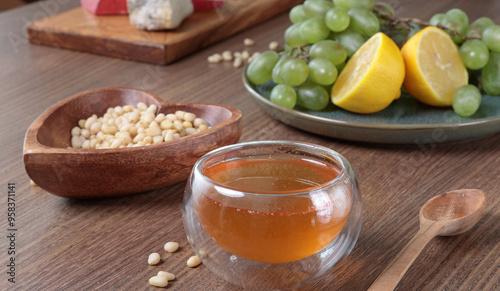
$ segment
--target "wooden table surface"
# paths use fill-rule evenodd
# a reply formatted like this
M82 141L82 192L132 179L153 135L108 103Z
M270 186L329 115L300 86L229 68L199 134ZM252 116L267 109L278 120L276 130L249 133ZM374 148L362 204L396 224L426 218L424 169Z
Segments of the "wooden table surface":
M154 290L146 281L159 270L169 270L179 277L169 285L168 290L239 290L214 276L204 265L189 270L184 263L192 253L184 233L181 218L181 207L184 183L142 194L112 199L70 200L52 195L31 184L22 164L22 150L24 135L29 125L49 106L77 92L100 87L124 86L150 90L168 102L207 102L224 104L239 108L243 113L243 133L240 142L260 140L287 140L309 142L329 147L343 154L351 163L357 175L364 205L363 225L358 242L350 256L323 279L300 290L366 290L390 261L418 229L418 211L426 200L439 193L462 188L481 188L487 193L488 201L483 218L470 232L454 237L435 238L417 259L396 290L500 290L500 133L475 140L444 144L423 142L407 145L383 145L359 143L326 138L291 128L267 116L246 92L241 81L242 69L235 69L228 64L209 65L206 60L209 55L226 50L242 51L245 37L253 38L257 44L252 50L265 50L270 40L282 41L282 34L289 23L286 15L279 16L167 66L157 66L48 47L30 45L26 39L25 28L28 22L76 7L79 1L51 0L0 13L0 165L2 194L0 199L1 209L1 245L0 290ZM391 0L399 15L427 19L435 13L458 7L468 12L471 20L487 15L500 24L500 2L491 0L455 0L429 1ZM8 248L12 246L7 217L8 183L15 185L15 228L13 241L15 254L8 254ZM182 248L177 254L165 255L162 249L166 241L178 241ZM147 266L147 256L156 250L162 254L164 261L159 267ZM8 282L10 258L15 258L15 283Z

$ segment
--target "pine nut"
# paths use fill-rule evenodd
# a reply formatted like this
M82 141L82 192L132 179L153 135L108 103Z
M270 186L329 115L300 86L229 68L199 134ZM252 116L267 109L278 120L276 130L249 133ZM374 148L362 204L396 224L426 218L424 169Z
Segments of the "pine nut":
M247 52L246 50L242 52L241 55L241 59L244 61L246 61L249 57L250 56L248 50Z
M252 62L257 56L259 56L260 53L258 52L254 52L248 59L248 61L247 59L248 63Z
M222 59L225 61L232 61L233 59L232 53L229 51L224 51L222 54Z
M154 276L149 279L149 284L156 287L162 287L162 288L167 286L168 284L168 280L166 276Z
M148 260L148 264L151 265L155 265L159 264L161 259L159 254L157 253L153 253L149 255Z
M170 281L175 280L176 276L174 274L164 271L159 271L157 275L157 276L161 276L166 277L167 280Z
M175 242L167 242L164 246L164 250L170 253L177 251L179 247L179 243Z
M80 135L81 131L81 128L77 126L75 127L73 127L71 131L71 135L73 136L77 136Z
M249 38L245 38L244 41L244 45L247 46L253 46L255 44L254 40L253 40Z
M207 59L209 63L218 63L222 61L222 56L219 54L216 54L209 56Z
M242 59L238 57L239 58L235 58L233 63L233 67L236 68L240 68L242 65Z
M187 266L191 268L193 268L201 264L201 261L199 257L197 256L192 256L188 259L187 264Z
M269 49L274 51L278 50L279 46L279 43L275 41L272 41L269 45Z

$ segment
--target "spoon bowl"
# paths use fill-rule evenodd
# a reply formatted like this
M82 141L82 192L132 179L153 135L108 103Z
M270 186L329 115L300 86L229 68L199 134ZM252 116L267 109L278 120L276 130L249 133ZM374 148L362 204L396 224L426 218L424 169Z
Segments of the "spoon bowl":
M199 103L166 103L154 94L143 90L123 88L104 88L82 92L67 98L55 104L39 116L28 129L25 137L23 157L26 172L37 185L50 193L67 198L97 198L123 195L148 191L168 186L187 179L193 165L204 154L219 147L235 143L239 140L242 132L241 112L229 106ZM102 116L109 107L129 105L136 106L138 102L143 102L147 105L155 104L158 108L157 113L173 113L178 110L190 112L207 121L212 127L204 131L178 139L148 146L112 149L70 149L71 129L78 124L78 120L87 118L93 114Z
M462 189L449 192L433 197L424 204L420 210L420 229L397 256L393 259L382 273L371 286L367 291L383 290L385 291L394 289L411 265L431 239L437 236L451 236L463 233L471 229L479 220L483 213L486 203L486 195L482 190L474 189Z
M475 189L464 189L460 190L452 191L439 195L432 198L423 205L420 211L420 222L426 224L431 224L435 223L443 226L436 235L443 236L454 236L465 232L472 228L477 223L481 217L486 204L486 196L483 191Z

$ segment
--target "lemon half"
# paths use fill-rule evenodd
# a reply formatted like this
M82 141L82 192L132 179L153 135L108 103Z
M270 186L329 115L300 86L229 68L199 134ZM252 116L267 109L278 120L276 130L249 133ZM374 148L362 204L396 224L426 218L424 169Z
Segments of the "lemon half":
M406 70L406 76L404 82L404 86L409 93L423 103L433 106L451 106L455 91L460 87L468 84L468 73L460 57L458 49L449 35L445 32L437 27L429 26L413 36L403 47L401 51L404 59Z
M336 105L346 110L357 113L367 114L380 111L390 105L392 101L400 97L402 91L400 91L405 75L405 70L403 58L397 45L387 36L380 32L371 37L368 41L363 44L348 62L338 78L332 89L332 102Z

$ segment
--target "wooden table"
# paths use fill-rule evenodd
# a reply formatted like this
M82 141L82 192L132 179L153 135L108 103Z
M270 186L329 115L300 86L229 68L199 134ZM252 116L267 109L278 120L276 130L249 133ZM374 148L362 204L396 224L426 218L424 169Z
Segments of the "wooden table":
M259 140L289 140L315 143L338 150L350 161L357 175L364 202L364 222L358 242L350 256L325 278L301 290L366 290L388 263L418 230L418 211L427 199L439 193L462 188L481 188L487 193L488 201L484 216L476 227L463 236L435 238L419 257L398 286L397 290L500 290L500 134L475 140L444 144L377 145L337 140L307 133L287 126L267 116L247 94L241 82L242 69L236 69L226 63L211 66L206 60L209 55L226 50L243 51L243 38L250 37L257 42L255 50L264 50L271 40L281 41L283 32L289 23L285 14L209 47L168 66L157 66L47 47L30 45L27 41L24 28L29 21L76 7L79 1L48 0L43 7L37 3L0 14L0 98L1 110L0 145L2 219L0 285L2 290L154 290L146 281L160 269L172 271L178 277L168 288L172 290L237 290L237 288L217 278L203 265L195 269L188 269L184 263L192 253L184 233L181 218L181 207L184 183L142 194L112 199L70 200L54 196L31 184L21 160L24 135L30 123L49 106L77 92L100 87L122 86L146 89L169 101L220 103L236 107L242 110L244 127L241 142ZM467 0L420 1L402 0L393 2L399 15L427 19L435 13L458 7L466 10L472 20L485 15L500 23L500 2L488 0L471 1ZM8 185L15 184L15 255L7 254L10 243L7 216ZM162 249L166 241L178 241L182 248L177 254L165 255ZM159 267L147 266L147 256L156 250L162 254L164 261ZM15 258L15 284L7 282L10 257Z

